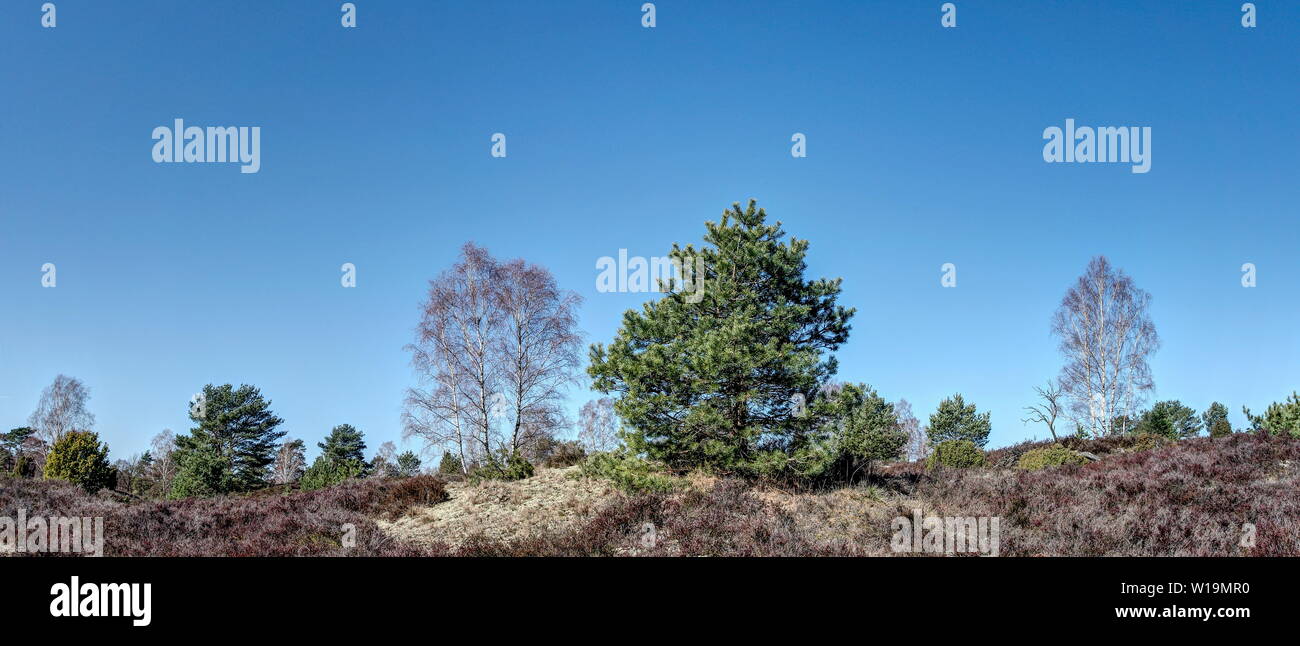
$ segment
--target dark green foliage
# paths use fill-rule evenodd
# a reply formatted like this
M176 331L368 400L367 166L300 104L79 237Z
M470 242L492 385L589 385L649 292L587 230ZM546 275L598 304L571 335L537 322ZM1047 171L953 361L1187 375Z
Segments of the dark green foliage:
M218 386L209 384L203 387L203 407L190 407L190 419L196 423L188 435L177 436L176 443L177 478L188 481L180 490L198 491L213 487L225 487L211 492L217 494L232 491L249 491L266 486L270 466L274 461L279 441L286 432L275 430L283 421L270 411L270 402L265 400L257 388L243 384L237 389L229 384ZM205 453L193 460L188 455L194 453ZM223 463L219 468L211 463L214 459ZM172 495L177 496L179 491L174 484ZM193 473L183 473L187 469L199 469Z
M981 448L987 444L991 428L990 413L977 414L975 404L966 404L961 394L957 394L942 401L936 413L931 415L928 433L930 440L933 445L952 440L966 440Z
M809 401L837 370L833 357L825 356L847 340L852 310L836 305L841 280L803 280L808 242L787 237L780 224L766 224L766 213L751 200L746 209L736 204L717 222L708 222L702 248L674 246L669 256L685 268L688 284L672 280L663 298L626 312L616 338L608 345L592 345L589 372L596 390L619 395L613 407L623 421L630 450L676 469L702 467L721 472L755 474L794 468L797 453L808 450L809 437L825 420L816 403L803 415L796 414L801 399Z
M1025 470L1036 470L1048 467L1053 467L1073 464L1078 465L1086 464L1089 460L1058 443L1053 445L1028 451L1019 458L1017 468Z
M581 443L575 440L563 441L548 437L544 437L536 443L537 462L549 468L562 468L574 465L583 461L587 454Z
M846 453L856 458L869 461L898 459L907 440L907 436L900 428L893 404L886 401L866 384L846 384L836 396L836 421L839 445Z
M11 455L19 453L25 440L30 437L35 433L35 429L28 427L21 427L12 429L6 433L0 434L0 449L4 450Z
M1221 437L1232 433L1232 429L1228 419L1228 409L1222 404L1218 402L1213 402L1201 416L1202 425L1211 437Z
M1300 396L1293 392L1291 396L1283 402L1270 404L1262 416L1253 416L1248 408L1243 407L1243 411L1251 425L1252 431L1300 438Z
M900 426L893 404L886 401L867 384L843 384L828 388L826 394L828 420L821 430L821 435L808 444L810 450L804 453L795 452L792 471L797 475L835 481L851 481L870 472L871 463L899 459L908 438L906 433Z
M993 468L1012 468L1016 467L1020 459L1026 452L1052 445L1050 441L1027 440L1016 444L987 451L986 456L986 466ZM1059 444L1079 450L1089 450L1081 447L1092 441L1071 435L1060 439Z
M986 462L984 453L973 441L962 439L944 441L935 445L933 451L926 461L927 468L933 468L937 466L956 468L964 468L983 467Z
M1101 457L1146 451L1171 444L1173 441L1160 436L1148 434L1109 435L1099 438L1086 438L1075 435L1063 437L1058 441L1027 441L1018 444L989 451L986 455L986 466L1000 468L1012 468L1017 466L1021 457L1032 450L1049 448L1056 444L1077 453L1089 453Z
M324 455L320 455L305 471L301 480L301 487L305 492L339 484L351 478L359 478L365 471L366 464L362 461L354 458L340 460L330 459Z
M215 496L236 490L236 484L230 469L230 461L213 446L199 446L186 450L178 450L174 453L177 469L168 497L174 499Z
M24 442L35 433L35 429L27 427L19 427L0 435L0 472L22 477L24 474L26 462L22 454Z
M317 443L322 452L321 456L329 461L342 464L352 461L365 464L364 452L366 448L363 433L349 424L342 424L333 428L323 443Z
M1212 427L1208 430L1211 437L1224 437L1232 434L1233 430L1228 420L1224 419L1214 422Z
M1162 447L1170 444L1173 440L1165 436L1151 433L1138 433L1132 436L1136 439L1127 449L1133 452L1147 451Z
M460 458L447 450L441 458L438 469L438 474L447 476L454 475L463 475L463 468Z
M413 452L408 450L399 455L396 460L397 477L412 477L418 475L422 461Z
M114 489L116 482L116 472L108 462L108 446L100 443L97 433L85 431L73 431L65 434L53 444L46 458L43 478L63 480L79 485L88 492L93 493L104 488Z
M1194 436L1198 433L1201 427L1201 422L1192 408L1182 405L1178 400L1156 402L1150 410L1143 413L1134 432L1156 435L1173 440L1182 439Z
M1115 453L1125 453L1145 451L1168 445L1173 442L1161 436L1149 434L1131 434L1111 435L1092 439L1075 436L1062 438L1058 443L1074 451L1088 452L1100 456Z
M519 480L533 476L535 471L533 465L518 452L503 448L489 456L485 462L469 474L473 480L503 480L510 481Z
M665 472L663 468L634 454L624 446L613 451L596 453L587 457L580 467L578 476L609 480L616 488L630 493L669 492L677 488L677 481Z

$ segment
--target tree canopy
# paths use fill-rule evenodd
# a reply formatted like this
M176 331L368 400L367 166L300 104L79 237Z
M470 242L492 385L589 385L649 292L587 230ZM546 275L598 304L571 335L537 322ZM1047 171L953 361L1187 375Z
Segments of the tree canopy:
M730 472L780 471L792 466L789 461L808 449L829 408L819 392L837 370L831 353L847 340L853 311L835 304L841 289L839 279L804 280L808 241L787 237L779 221L769 225L766 214L752 199L746 208L737 203L716 222L707 222L702 247L674 245L669 256L680 270L679 278L662 287L666 295L626 314L613 342L591 346L589 372L598 391L618 394L614 408L624 422L630 448L675 467L704 466Z

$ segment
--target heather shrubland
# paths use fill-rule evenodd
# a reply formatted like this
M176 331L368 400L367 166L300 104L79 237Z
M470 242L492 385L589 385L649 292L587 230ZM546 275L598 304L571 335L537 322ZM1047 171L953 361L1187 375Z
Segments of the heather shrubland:
M27 516L104 517L104 556L411 556L425 553L380 532L374 520L401 515L413 505L431 505L446 498L443 482L429 475L411 478L350 481L317 491L290 493L264 489L255 494L163 501L122 502L105 490L98 495L87 494L82 488L66 482L8 478L0 479L0 517L16 518L21 508ZM350 532L355 543L347 542Z
M447 483L431 476L353 480L308 493L272 488L253 494L173 501L122 502L105 491L95 496L69 483L8 478L0 481L0 516L14 516L21 506L29 515L100 516L106 518L106 554L132 556L872 556L890 555L890 519L922 511L925 515L1001 518L1001 556L1300 556L1300 440L1266 434L1240 433L1220 438L1194 438L1147 448L1134 439L1031 443L990 452L987 467L930 469L920 462L899 462L878 469L857 484L801 491L750 479L697 475L677 478L675 488L624 492L571 466L517 482L487 481L452 483L454 501L447 502ZM1082 464L1044 464L1033 471L1000 466L1046 450L1059 455L1089 453L1100 459ZM438 508L457 508L432 530ZM344 544L344 526L354 526L355 546ZM1242 540L1251 525L1251 541Z
M1124 449L1121 442L1097 442L1081 445L1105 455L1096 462L1047 467L1032 471L996 468L924 470L915 463L903 463L884 471L875 482L886 492L885 500L894 506L888 515L907 516L915 506L937 516L1000 516L1002 556L1300 556L1300 441L1259 434L1236 434L1222 438L1196 438L1155 448ZM888 554L885 526L864 517L857 531L830 541L809 541L805 533L791 532L798 519L761 503L752 492L731 481L708 493L674 499L661 496L643 496L622 504L620 514L634 513L668 523L657 532L671 544L653 549L653 553L712 554ZM610 515L572 537L588 541L610 534ZM1253 546L1243 547L1247 524L1254 526ZM1051 444L1023 452L1048 450ZM725 541L716 534L728 531Z
M1300 489L1300 442L1261 434L1236 434L1222 438L1196 438L1150 449L1127 450L1120 448L1096 462L1029 471L947 472L940 477L921 479L911 494L931 504L937 515L1001 516L1003 556L1276 556L1300 554ZM1247 524L1255 526L1253 547L1242 546Z

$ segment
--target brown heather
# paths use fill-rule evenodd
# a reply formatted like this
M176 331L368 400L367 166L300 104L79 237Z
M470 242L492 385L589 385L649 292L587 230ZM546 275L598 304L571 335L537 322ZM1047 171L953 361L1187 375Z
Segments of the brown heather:
M1135 440L1062 441L1071 448L1100 456L1097 462L1027 471L1006 467L1026 451L1049 443L1027 443L990 452L987 468L927 470L921 463L899 463L880 470L867 485L822 491L786 491L774 486L703 477L675 493L628 495L611 492L568 524L493 510L490 516L537 523L537 531L477 532L448 544L391 530L410 525L447 495L442 482L430 477L352 482L314 492L155 503L123 503L88 495L70 484L0 479L0 516L13 516L20 505L31 515L105 516L108 555L207 556L375 555L481 556L816 556L889 554L890 519L920 510L928 516L1000 516L1001 556L1300 556L1300 440L1253 434L1235 434L1227 437L1189 439L1151 449ZM463 505L535 505L508 491ZM344 523L356 525L356 548L344 549L338 540ZM1254 547L1241 546L1246 522L1255 525ZM654 525L654 541L646 541L645 524Z
M422 551L395 540L379 531L374 519L400 515L413 504L433 504L446 498L442 482L428 475L404 479L353 481L318 491L285 494L268 491L245 497L196 498L177 501L122 503L108 497L90 496L76 486L62 482L6 478L0 480L0 517L16 518L18 508L26 509L27 516L104 517L104 556L394 556L421 555ZM355 526L355 547L343 547L343 525Z

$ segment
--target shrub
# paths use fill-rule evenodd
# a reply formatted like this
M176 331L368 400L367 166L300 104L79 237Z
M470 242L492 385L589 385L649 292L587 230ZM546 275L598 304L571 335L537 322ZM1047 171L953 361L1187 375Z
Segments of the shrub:
M1012 468L1016 467L1021 457L1026 453L1033 450L1044 448L1051 445L1051 441L1027 440L1016 444L991 450L986 453L986 466L997 468ZM1072 440L1077 441L1080 445L1088 442L1076 437L1068 437L1061 440L1060 444L1065 445ZM1069 446L1069 448L1075 448L1079 450L1087 450L1076 446Z
M615 451L597 453L590 456L582 463L578 476L610 480L618 489L633 493L651 492L666 493L677 488L676 480L664 472L653 463L636 455L626 448L621 448Z
M1070 436L1062 438L1057 443L1072 450L1088 452L1098 455L1143 451L1170 444L1173 441L1158 435L1138 433L1130 434L1113 435L1097 438L1084 438L1076 436ZM1031 448L1040 448L1046 444L1040 446Z
M235 483L229 467L229 461L225 459L210 445L176 452L177 470L167 497L173 499L180 499L194 497L210 497L225 493L235 488Z
M1048 467L1053 467L1071 464L1081 465L1087 463L1087 459L1071 450L1059 444L1054 444L1047 447L1030 450L1023 454L1018 461L1017 468L1027 470L1036 470Z
M100 444L97 434L90 432L74 432L67 433L54 443L46 459L43 478L63 480L79 485L88 492L93 493L103 488L114 488L116 484L116 472L108 462L108 445Z
M533 464L529 462L517 451L512 451L502 448L490 456L485 463L472 471L470 476L473 481L488 480L501 480L510 481L521 480L533 476L535 472Z
M933 468L939 466L955 468L983 467L986 462L985 455L974 442L967 440L947 440L937 444L927 460L927 468Z
M543 462L544 466L551 468L562 468L581 463L586 458L586 451L578 441L561 441L553 444Z
M1130 451L1149 451L1170 444L1171 440L1165 436L1148 433L1139 433L1133 436L1134 440L1127 448Z
M586 523L572 528L509 542L496 541L480 535L455 552L455 556L651 556L850 556L862 553L853 544L820 542L803 526L794 514L755 495L746 482L723 478L706 490L687 490L678 494L650 493L615 497Z
M350 478L360 477L365 471L365 464L357 459L334 460L322 454L305 472L301 481L301 486L304 491L311 491L338 484Z

